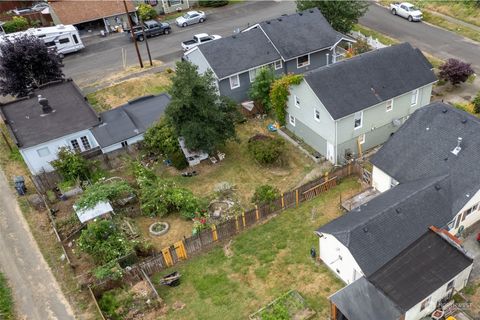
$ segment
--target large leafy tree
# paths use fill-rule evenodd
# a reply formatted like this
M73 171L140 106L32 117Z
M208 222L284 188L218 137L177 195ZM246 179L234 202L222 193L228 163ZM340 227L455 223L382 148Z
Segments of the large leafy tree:
M253 82L249 91L249 97L256 102L261 104L265 112L268 113L271 111L270 94L271 85L275 80L275 76L274 71L270 68L266 67L261 69Z
M208 152L212 152L216 151L218 147L224 144L227 140L235 137L235 121L238 112L234 103L227 98L219 96L214 81L213 74L209 71L201 75L197 71L197 67L186 61L182 61L176 63L176 73L172 80L172 85L169 91L172 98L166 112L168 118L178 136L184 136L187 147L193 150L202 150Z
M448 81L453 85L456 85L466 81L473 73L474 75L474 71L471 67L471 64L455 59L451 58L439 67L440 71L439 74L439 78L443 80Z
M23 96L27 95L30 90L46 83L56 80L61 79L63 76L61 59L54 50L48 49L43 41L33 36L24 35L11 39L5 37L5 41L0 43L0 52L1 56L0 63L0 92L2 95Z
M323 15L335 30L344 33L350 32L355 24L357 23L359 18L364 15L368 8L368 2L359 0L334 1L326 0L296 0L297 11L301 11L315 7L319 8Z

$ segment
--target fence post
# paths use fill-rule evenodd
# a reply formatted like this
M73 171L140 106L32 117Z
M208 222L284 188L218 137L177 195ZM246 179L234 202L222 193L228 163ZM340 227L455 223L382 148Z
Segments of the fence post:
M300 190L296 189L296 206L300 205L299 204L299 191Z
M89 284L88 288L92 298L94 301L95 305L97 309L97 310L101 316L102 319L105 320L105 318L101 309L99 305L98 304L97 300Z
M180 241L176 242L174 245L177 255L179 258L187 260L187 255L183 240Z
M236 232L238 233L239 231L239 227L238 216L235 217Z
M256 219L258 222L259 218L259 212L258 205L255 205L256 215Z
M242 212L243 227L246 227L245 212Z
M347 170L347 175L350 176L351 174L351 163L348 163Z
M211 230L212 228L212 231L213 241L217 241L218 240L218 236L217 232L216 225L212 225Z
M284 209L285 208L284 195L282 192L281 197L281 201L282 209Z
M164 257L164 259L166 263L167 267L172 266L173 266L173 260L170 252L170 248L168 247L163 249L162 248L162 253Z

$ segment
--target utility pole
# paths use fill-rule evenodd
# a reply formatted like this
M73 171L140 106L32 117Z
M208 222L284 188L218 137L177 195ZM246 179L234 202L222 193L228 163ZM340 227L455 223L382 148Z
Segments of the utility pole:
M134 43L137 55L139 62L141 68L144 68L143 63L138 46L138 44L134 33L133 24L131 17L128 11L126 0L123 0L123 2L126 14L127 14L132 39Z
M148 42L147 38L147 34L146 36L144 27L143 23L143 20L139 17L140 24L142 29L142 32L146 46L148 56L151 68L152 66L153 68L153 64L150 51Z

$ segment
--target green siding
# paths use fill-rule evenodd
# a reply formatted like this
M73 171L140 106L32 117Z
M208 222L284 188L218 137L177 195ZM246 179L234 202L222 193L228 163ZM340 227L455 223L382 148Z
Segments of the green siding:
M296 118L295 126L291 125L288 121L286 127L298 137L302 139L306 143L321 154L321 155L326 157L326 140L317 133L311 129L300 120Z

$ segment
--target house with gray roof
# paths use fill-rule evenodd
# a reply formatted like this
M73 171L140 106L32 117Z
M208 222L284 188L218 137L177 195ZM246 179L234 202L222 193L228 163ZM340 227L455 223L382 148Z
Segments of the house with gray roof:
M360 155L366 150L384 143L405 121L416 110L430 103L432 87L437 80L431 65L421 52L407 43L371 51L306 73L301 83L290 87L290 94L287 106L286 128L307 143L333 164L341 164Z
M339 46L355 41L334 30L317 8L289 15L284 15L276 19L265 21L250 27L237 34L201 45L185 53L184 59L198 66L199 72L212 71L217 82L217 86L220 94L227 96L238 102L248 100L248 91L258 71L263 67L271 67L277 75L292 73L303 73L328 64L334 63L342 58L345 51Z
M384 145L373 157L371 161L373 165L372 184L380 193L375 198L321 227L316 232L319 237L320 257L329 268L348 285L363 276L368 277L375 273L418 239L430 225L441 228L453 235L460 236L464 230L480 220L480 173L476 167L480 160L480 120L467 113L440 102L435 102L414 112L406 122Z
M473 266L473 260L458 243L455 239L436 229L431 228L384 266L369 276L363 276L334 294L329 298L332 304L331 313L331 320L369 320L373 319L392 320L419 320L429 316L438 306L452 298L453 294L463 289L467 282Z
M103 153L106 153L123 148L143 140L143 136L147 129L160 119L164 114L166 108L170 102L170 96L167 94L161 94L156 96L150 95L132 100L123 105L102 113L100 115L102 123L91 129L93 135L97 141Z

